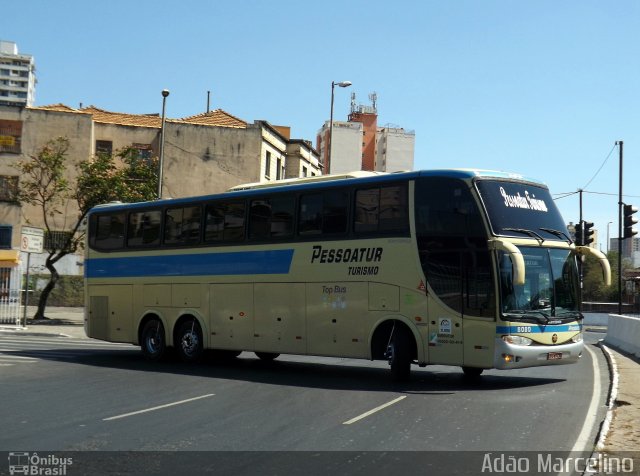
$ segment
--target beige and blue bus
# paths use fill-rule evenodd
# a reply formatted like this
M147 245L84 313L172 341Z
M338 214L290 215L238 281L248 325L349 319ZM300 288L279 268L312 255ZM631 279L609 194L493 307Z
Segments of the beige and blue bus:
M475 170L436 170L385 174L365 173L284 181L270 185L246 185L215 195L129 204L109 204L96 207L89 213L85 267L86 287L86 333L91 338L139 345L147 359L159 360L171 349L185 362L197 361L208 348L229 357L252 351L259 359L272 360L282 354L325 356L389 361L392 377L401 380L409 377L411 364L459 366L468 376L478 376L485 369L509 369L577 362L583 350L578 265L580 257L590 252L600 259L605 280L611 280L607 259L594 248L575 246L545 184L516 174Z

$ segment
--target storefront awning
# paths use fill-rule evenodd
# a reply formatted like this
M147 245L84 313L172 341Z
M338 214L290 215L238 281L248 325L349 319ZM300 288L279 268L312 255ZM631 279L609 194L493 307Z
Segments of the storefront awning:
M14 267L18 265L20 261L20 251L11 249L0 249L0 268Z

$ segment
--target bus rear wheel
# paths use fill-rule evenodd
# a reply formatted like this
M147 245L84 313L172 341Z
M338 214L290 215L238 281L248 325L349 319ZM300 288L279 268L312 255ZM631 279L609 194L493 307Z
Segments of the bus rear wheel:
M166 344L164 327L161 321L157 319L153 319L146 322L142 329L140 342L143 355L147 360L156 361L162 359L166 352Z
M255 352L255 354L260 360L265 361L272 361L276 359L280 354L279 353L259 352Z
M465 377L470 378L478 378L482 374L483 370L482 368L472 367L463 366L462 369L465 376Z
M179 327L176 336L175 343L177 352L180 358L184 362L195 362L201 358L203 351L203 339L201 327L196 319L192 319L184 322Z
M412 337L408 331L402 327L393 330L393 334L387 351L392 379L399 382L409 380L410 374L410 368L412 361L412 343L411 341Z

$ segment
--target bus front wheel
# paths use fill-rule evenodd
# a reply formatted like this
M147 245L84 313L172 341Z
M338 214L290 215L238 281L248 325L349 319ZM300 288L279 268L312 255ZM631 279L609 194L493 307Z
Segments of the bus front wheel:
M180 325L177 332L175 341L177 353L183 362L195 362L200 358L203 352L203 339L201 327L196 319L192 319L184 322Z
M410 374L410 368L412 360L412 337L407 329L401 327L394 329L387 353L391 370L392 379L395 381L405 381L409 380Z
M141 337L141 347L144 357L152 361L158 361L165 355L166 349L166 344L164 327L161 321L156 319L154 319L146 322L142 330Z

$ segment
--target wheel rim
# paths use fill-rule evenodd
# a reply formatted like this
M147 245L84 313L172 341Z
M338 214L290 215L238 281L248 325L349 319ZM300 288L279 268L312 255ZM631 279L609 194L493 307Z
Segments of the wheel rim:
M161 351L162 343L160 333L160 326L158 325L155 329L147 335L146 341L146 345L147 349L150 354L156 354Z
M181 341L181 347L185 355L193 355L196 351L198 347L199 343L197 334L192 331L183 335Z

